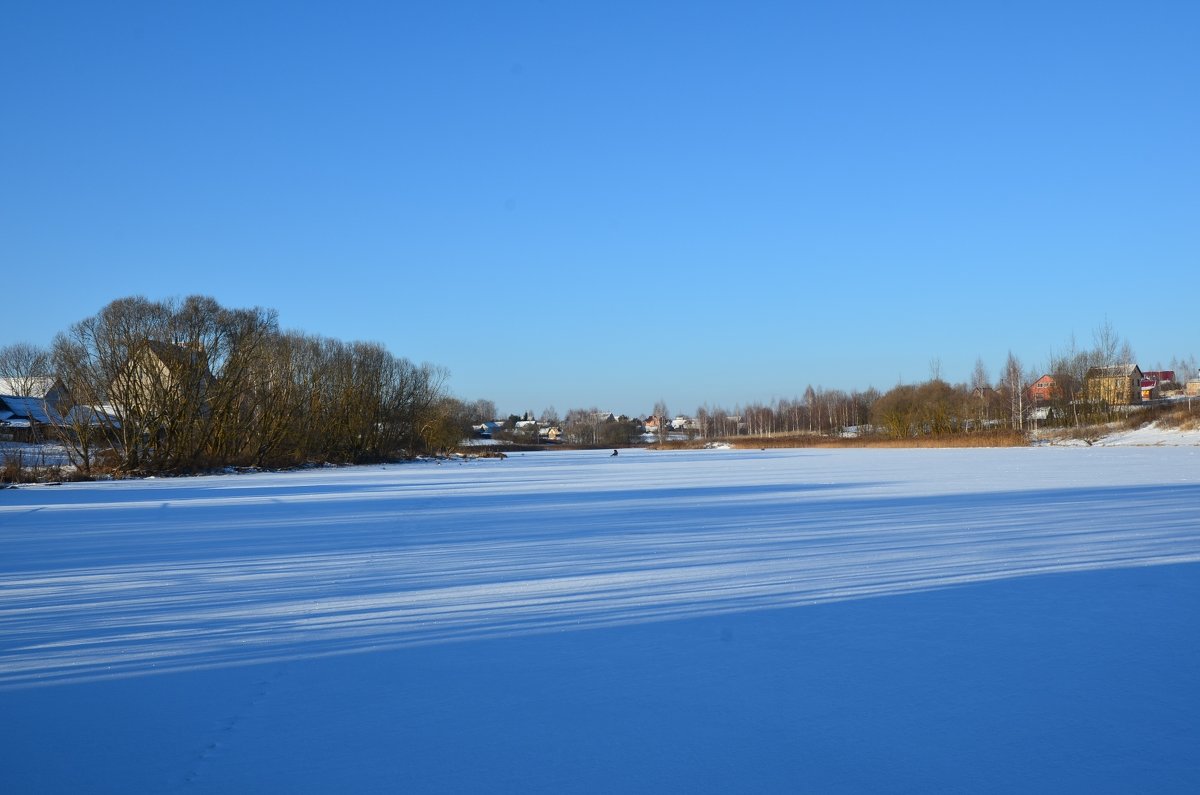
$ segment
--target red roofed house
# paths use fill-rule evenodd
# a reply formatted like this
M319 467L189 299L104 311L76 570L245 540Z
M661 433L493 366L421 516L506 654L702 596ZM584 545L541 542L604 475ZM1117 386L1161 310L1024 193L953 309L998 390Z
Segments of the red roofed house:
M1175 371L1171 370L1163 371L1144 371L1142 376L1146 379L1151 379L1161 384L1166 383L1175 383L1176 379Z
M1042 376L1029 387L1029 395L1034 402L1041 403L1047 403L1062 398L1062 392L1053 376L1047 374Z
M1165 384L1174 384L1175 378L1175 371L1145 371L1140 382L1140 387L1143 400L1153 400L1162 397L1161 390Z

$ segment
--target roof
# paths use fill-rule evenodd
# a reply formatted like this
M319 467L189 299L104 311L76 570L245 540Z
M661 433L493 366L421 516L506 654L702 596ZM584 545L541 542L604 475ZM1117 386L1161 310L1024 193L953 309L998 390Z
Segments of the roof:
M13 417L32 421L43 424L57 423L60 419L57 413L47 407L45 402L42 398L23 397L8 395L0 395L0 409L6 409L12 413Z
M26 397L44 398L55 387L56 379L51 376L33 376L26 378L16 378L0 377L0 395L10 395Z
M119 427L120 423L116 413L109 407L93 407L76 405L64 414L64 421L73 426L92 425L90 426L105 425Z
M207 357L203 351L197 349L156 340L146 340L147 347L164 365L173 370L184 369L199 365L207 369Z
M1102 367L1094 367L1088 370L1086 376L1088 378L1119 377L1132 377L1136 374L1140 377L1141 372L1136 364L1123 364L1119 365Z

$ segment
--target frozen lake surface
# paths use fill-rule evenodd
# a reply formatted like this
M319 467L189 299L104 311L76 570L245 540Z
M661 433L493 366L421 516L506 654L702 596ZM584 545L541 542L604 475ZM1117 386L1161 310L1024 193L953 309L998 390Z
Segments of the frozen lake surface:
M232 476L42 486L0 491L0 792L1197 792L1200 782L1200 448L1181 446L978 450L821 450L656 452L548 452L491 459Z

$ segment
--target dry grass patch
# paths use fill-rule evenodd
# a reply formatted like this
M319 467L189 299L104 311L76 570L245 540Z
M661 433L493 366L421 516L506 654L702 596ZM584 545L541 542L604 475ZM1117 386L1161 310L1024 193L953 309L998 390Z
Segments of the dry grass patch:
M933 435L901 439L879 436L849 437L833 437L810 434L752 437L743 436L709 440L674 441L653 445L648 449L663 450L680 450L701 449L713 443L727 444L736 449L850 448L908 449L913 448L978 448L1027 446L1030 442L1024 432L1000 431L996 432Z

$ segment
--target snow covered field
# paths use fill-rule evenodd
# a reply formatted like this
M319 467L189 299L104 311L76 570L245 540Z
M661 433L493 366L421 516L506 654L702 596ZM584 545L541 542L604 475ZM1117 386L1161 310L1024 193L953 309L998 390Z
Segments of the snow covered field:
M1182 430L1175 428L1165 428L1153 423L1136 429L1115 431L1100 438L1095 444L1102 446L1195 446L1200 445L1200 430Z
M828 450L532 453L497 459L233 476L41 486L0 492L0 792L1055 792L1197 792L1200 781L1200 447L1122 447L962 450Z

